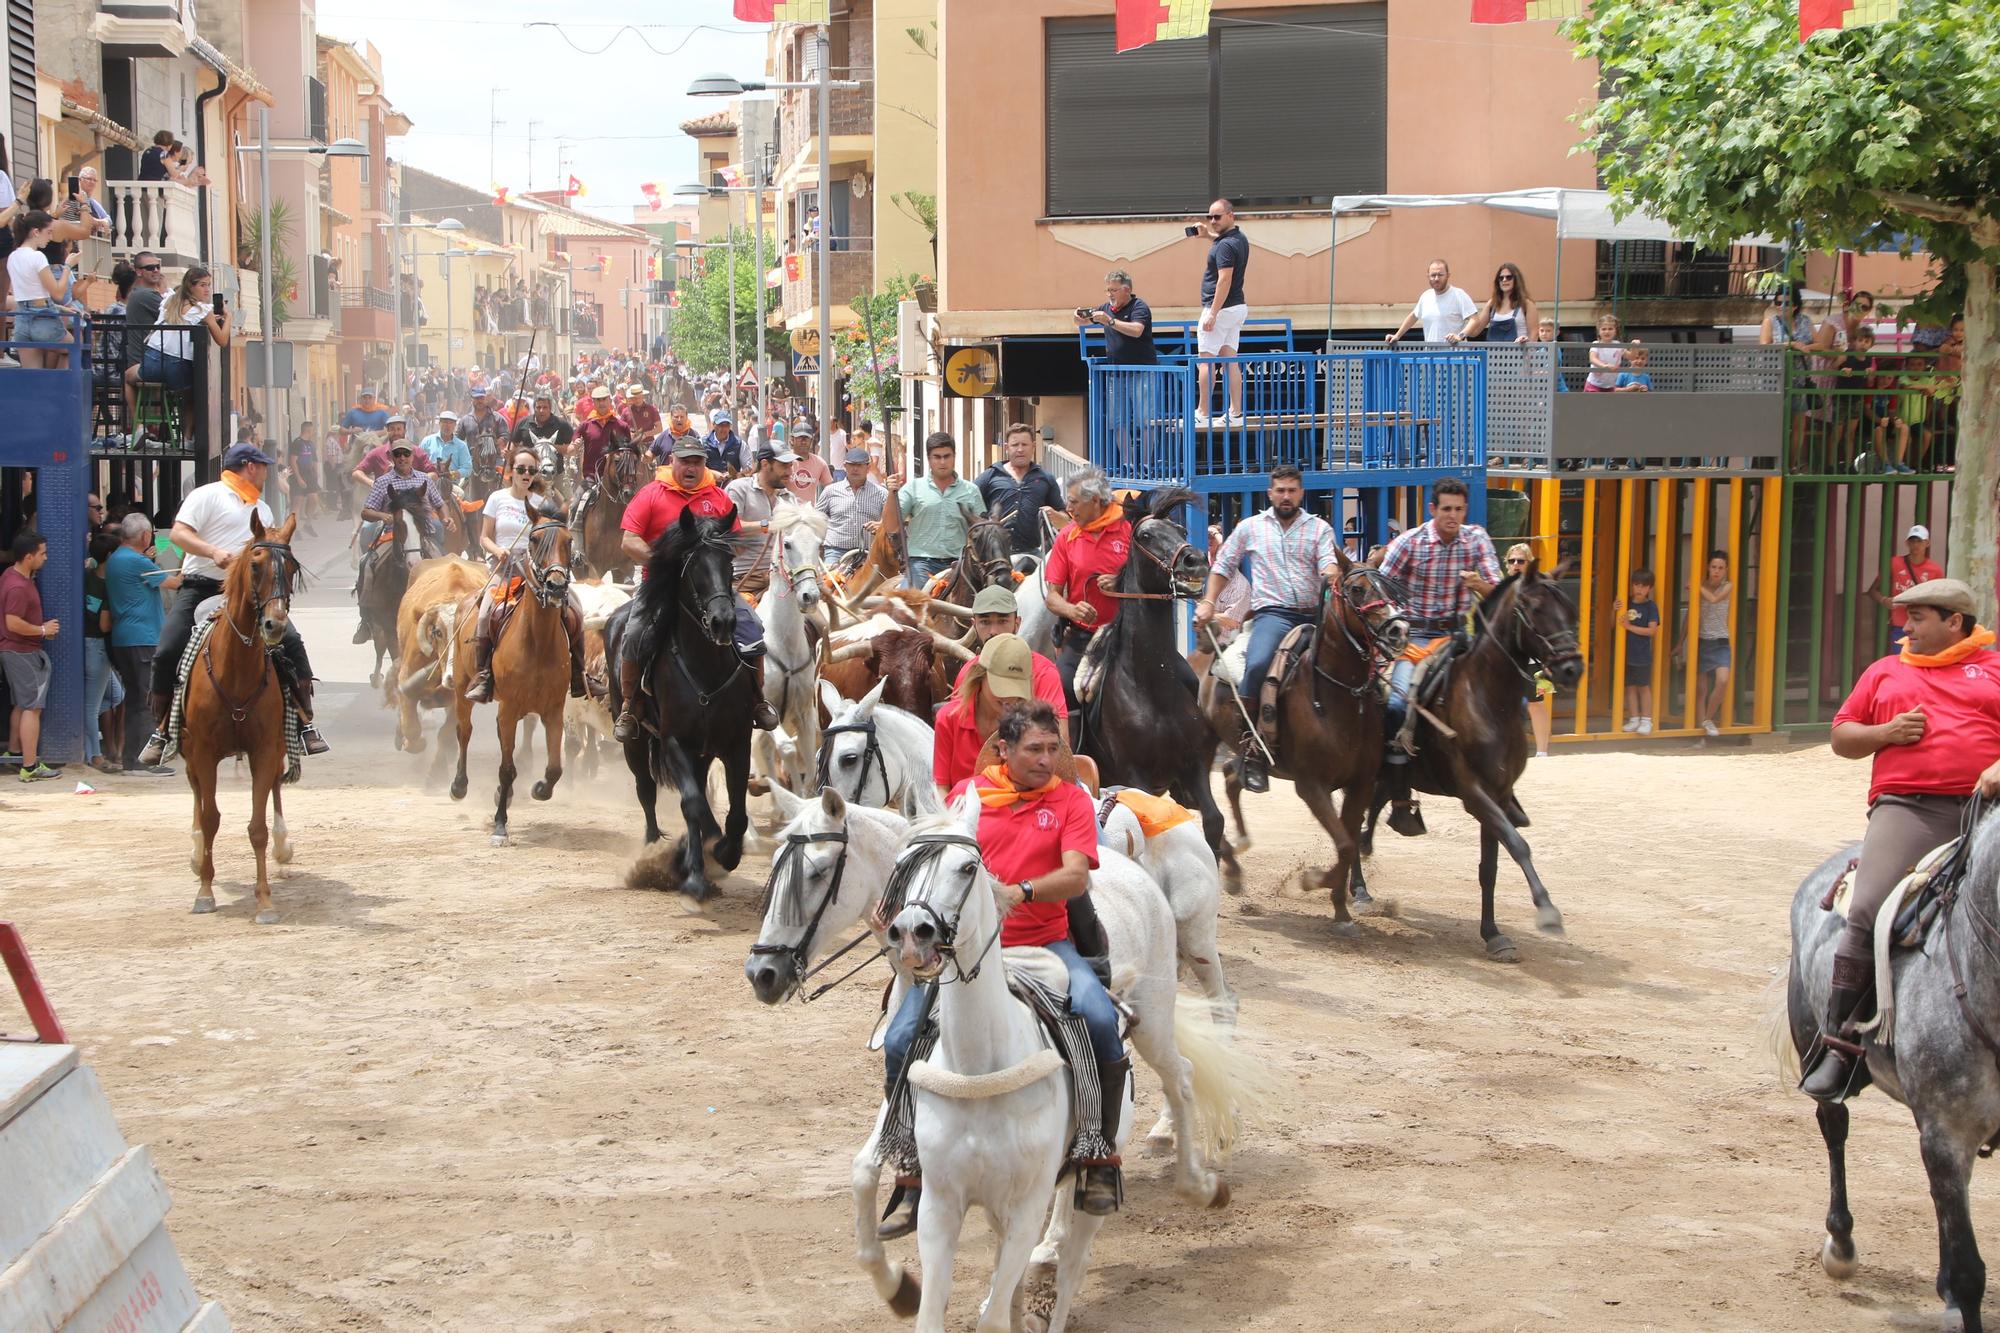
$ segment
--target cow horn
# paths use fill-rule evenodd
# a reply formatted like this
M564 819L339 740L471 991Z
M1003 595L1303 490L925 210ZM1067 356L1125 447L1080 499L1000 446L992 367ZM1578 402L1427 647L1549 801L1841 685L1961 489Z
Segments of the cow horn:
M964 644L934 630L930 632L936 645L951 655L965 661L973 661L977 659L977 654Z
M873 652L873 642L863 642L845 645L831 649L827 659L829 665L847 661L865 658Z
M957 605L933 598L927 604L927 609L932 612L939 612L962 619L971 619L974 613L970 608Z
M399 693L405 697L413 696L428 688L438 675L440 663L434 660L424 668L400 679L398 683Z

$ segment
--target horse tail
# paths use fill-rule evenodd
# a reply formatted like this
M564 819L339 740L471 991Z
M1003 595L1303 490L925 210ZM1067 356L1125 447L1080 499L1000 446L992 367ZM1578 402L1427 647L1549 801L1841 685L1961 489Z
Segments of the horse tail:
M1802 1077L1800 1056L1792 1035L1789 1008L1789 965L1767 984L1763 992L1753 1048L1765 1056L1766 1068L1785 1083L1787 1088L1795 1088Z
M1240 1138L1246 1116L1271 1105L1277 1099L1278 1085L1267 1063L1229 1039L1215 1023L1208 998L1176 994L1173 1032L1180 1055L1189 1062L1202 1160L1215 1164L1224 1160Z

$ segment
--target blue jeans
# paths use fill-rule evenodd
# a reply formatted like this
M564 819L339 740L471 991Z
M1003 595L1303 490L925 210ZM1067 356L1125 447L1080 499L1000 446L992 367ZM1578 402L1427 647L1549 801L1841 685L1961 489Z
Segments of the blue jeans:
M956 557L933 558L929 557L911 556L909 562L914 580L920 586L955 564Z
M105 639L86 637L84 641L85 655L85 717L84 722L85 760L93 760L101 755L98 714L123 702L124 695L123 686L112 670Z
M1065 939L1044 946L1064 962L1069 975L1069 1009L1086 1023L1094 1053L1101 1064L1112 1064L1123 1058L1124 1052L1117 1011L1108 993L1070 940ZM917 1031L918 1016L922 1006L923 987L914 985L906 994L884 1037L885 1091L891 1093L900 1078Z
M1240 699L1253 705L1260 686L1284 637L1298 625L1315 623L1318 612L1278 608L1265 608L1255 612L1249 623L1249 635L1244 676L1237 688Z
M1407 713L1407 704L1412 677L1416 663L1406 658L1400 658L1392 665L1389 694L1385 715L1385 732L1392 737L1402 726ZM1443 634L1412 631L1409 637L1410 647L1422 647L1448 636Z

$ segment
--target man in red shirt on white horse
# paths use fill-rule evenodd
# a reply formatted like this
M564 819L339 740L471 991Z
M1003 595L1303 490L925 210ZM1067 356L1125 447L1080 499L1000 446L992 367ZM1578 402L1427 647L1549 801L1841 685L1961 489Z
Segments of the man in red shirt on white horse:
M1976 624L1973 593L1963 581L1941 578L1919 583L1893 598L1907 613L1907 638L1899 653L1879 659L1865 671L1832 722L1831 747L1842 758L1872 758L1869 814L1843 932L1836 946L1820 1052L1800 1088L1821 1101L1839 1101L1859 1090L1855 1080L1861 1051L1852 1026L1865 1017L1874 981L1872 954L1877 913L1896 885L1925 854L1960 834L1964 808L1975 790L1988 798L2000 793L2000 654L1993 651L1995 632Z
M688 509L703 517L728 520L732 533L741 526L734 506L722 489L721 480L706 466L706 451L698 439L684 436L675 446L670 461L628 504L622 520L621 552L642 571L649 561L654 544ZM780 720L762 690L765 650L761 620L738 592L735 599L735 643L741 657L756 679L754 725L763 731L775 730ZM614 737L622 742L637 736L636 706L642 673L648 664L635 661L629 652L621 652L618 666L622 707L614 726ZM622 642L627 646L650 638L629 628Z

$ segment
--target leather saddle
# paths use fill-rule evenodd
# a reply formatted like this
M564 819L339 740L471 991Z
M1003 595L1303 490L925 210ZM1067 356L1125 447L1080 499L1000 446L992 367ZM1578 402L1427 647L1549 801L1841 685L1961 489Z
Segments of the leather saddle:
M1266 748L1275 754L1278 747L1277 721L1281 696L1300 669L1312 659L1318 626L1311 624L1301 624L1288 631L1279 644L1270 666L1259 686L1256 715L1257 727Z
M1898 950L1920 949L1943 908L1949 905L1969 861L1963 838L1954 838L1925 854L1892 892L1891 901L1900 898L1901 905L1893 924L1892 947ZM1820 910L1837 912L1846 920L1852 897L1853 882L1859 861L1851 860L1820 900Z

